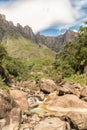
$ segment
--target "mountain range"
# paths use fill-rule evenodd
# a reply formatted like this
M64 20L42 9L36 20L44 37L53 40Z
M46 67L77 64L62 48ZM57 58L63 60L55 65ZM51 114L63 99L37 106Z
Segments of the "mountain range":
M34 34L31 28L27 25L23 27L24 26L21 26L18 22L17 26L14 25L12 21L7 21L5 15L1 14L0 15L0 41L1 43L5 43L6 41L7 45L8 46L8 42L11 42L11 39L19 40L20 41L19 39L22 38L22 42L24 39L24 43L26 39L26 43L29 39L32 44L33 42L35 46L36 43L39 47L43 46L47 46L46 47L51 49L52 50L57 52L58 51L67 43L73 41L71 40L75 40L78 36L78 33L70 30L68 30L63 34L55 37L51 37L40 35L40 33L36 34ZM7 48L8 51L8 47L7 47ZM11 43L10 44L11 46Z

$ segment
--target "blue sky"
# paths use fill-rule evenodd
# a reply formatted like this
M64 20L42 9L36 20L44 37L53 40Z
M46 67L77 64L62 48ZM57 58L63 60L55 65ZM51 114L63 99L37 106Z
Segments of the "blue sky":
M63 33L68 29L70 29L76 31L78 30L81 25L84 26L84 21L87 20L87 0L0 0L0 13L6 15L6 19L13 22L16 26L17 23L19 23L24 26L27 25L28 25L33 29L34 33L40 32L41 34L51 36L55 36L59 35Z

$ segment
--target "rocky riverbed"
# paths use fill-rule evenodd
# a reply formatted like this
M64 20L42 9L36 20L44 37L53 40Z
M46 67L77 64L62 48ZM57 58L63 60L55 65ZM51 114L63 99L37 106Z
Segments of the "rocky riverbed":
M81 86L80 84L68 83L61 84L59 85L55 84L53 80L47 79L41 79L39 86L37 85L35 81L16 82L12 82L10 85L9 92L0 89L0 130L49 130L86 130L87 128L87 86Z

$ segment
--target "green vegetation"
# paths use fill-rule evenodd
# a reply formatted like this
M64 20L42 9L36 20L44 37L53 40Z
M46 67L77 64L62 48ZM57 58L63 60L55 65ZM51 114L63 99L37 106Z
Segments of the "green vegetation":
M7 90L5 91L9 92L9 89L6 84L5 84L1 78L0 76L0 89Z
M40 45L42 46L40 48L39 45L32 41L21 36L22 37L17 38L19 39L12 38L8 38L10 37L6 38L4 36L2 43L6 49L8 53L8 55L12 57L19 58L29 59L33 57L33 58L37 57L35 58L50 57L54 58L55 56L55 52L52 51L44 45Z
M49 49L43 45L39 50L39 46L34 43L28 43L26 39L20 38L22 39L17 40L13 39L13 43L11 38L11 42L5 44L4 41L0 46L0 51L1 49L0 53L2 60L0 60L1 62L1 66L4 68L6 76L10 78L15 78L17 80L23 80L36 79L34 80L40 79L40 78L45 76L46 77L51 77L51 71L49 70L52 70L52 65L54 61L54 59L55 53L53 52ZM31 45L34 44L36 45ZM32 55L30 54L33 53ZM26 52L27 50L27 54Z
M4 70L2 66L3 60L4 59L7 57L7 52L4 47L0 44L0 89L4 89L3 90L9 91L9 90L6 85L3 81L5 80L4 77L5 77ZM2 80L2 78L3 78L3 79Z
M3 52L4 54L6 51L5 57L2 57L2 62L1 64L5 70L6 75L7 75L11 78L15 78L17 80L24 80L35 79L40 78L45 76L48 77L50 76L50 70L52 70L52 65L54 61L56 53L52 51L44 45L42 43L40 46L36 43L32 41L21 36L19 36L16 40L15 37L10 35L10 37L9 38L10 31L7 36L7 33L3 38L3 42L2 40L1 45L3 48L4 49ZM13 28L12 30L9 30L14 32Z
M28 77L28 67L26 63L22 60L17 58L7 57L7 58L3 60L3 64L2 64L5 69L5 70L11 79L12 78L16 78L18 80L23 80L21 79L26 80Z
M54 68L58 74L58 76L59 74L61 78L64 79L65 77L70 78L71 75L71 78L73 74L76 77L79 77L79 80L80 78L79 74L80 75L81 73L81 76L84 72L84 70L87 65L87 27L81 27L79 31L79 36L78 40L71 42L70 43L65 45L64 49L63 49L56 55L56 59L54 63ZM87 74L87 69L86 72ZM74 81L74 76L73 79ZM77 76L76 75L77 73Z
M0 65L4 70L5 74L5 77L0 80L1 86L4 86L2 80L5 81L4 78L13 78L16 80L29 80L31 79L36 80L37 84L40 80L40 78L44 77L46 78L50 78L56 81L56 82L60 82L63 80L68 82L73 80L78 83L85 84L87 84L87 39L87 27L81 27L79 31L79 38L75 41L69 43L65 45L65 47L60 51L57 54L54 52L52 51L44 45L40 43L38 44L22 36L17 29L18 28L12 27L14 28L7 29L4 36L3 35L3 39L0 45ZM3 77L1 73L0 71L1 78L2 77ZM56 54L56 58L55 59L55 54ZM17 32L16 33L16 34L13 33Z
M64 78L64 82L73 82L81 84L82 86L87 85L87 75L85 74L75 74L73 75L68 78Z
M4 47L4 46L0 44L0 64L2 60L5 56L6 58L7 52Z

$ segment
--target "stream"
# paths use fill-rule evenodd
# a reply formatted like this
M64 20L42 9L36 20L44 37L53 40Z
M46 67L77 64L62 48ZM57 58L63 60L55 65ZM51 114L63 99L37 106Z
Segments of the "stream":
M52 115L56 114L55 113L55 111L49 110L47 109L45 104L44 103L45 99L42 101L41 101L36 97L34 97L37 104L37 106L33 108L30 109L31 114L32 113L36 113L40 115L42 115L48 113Z

